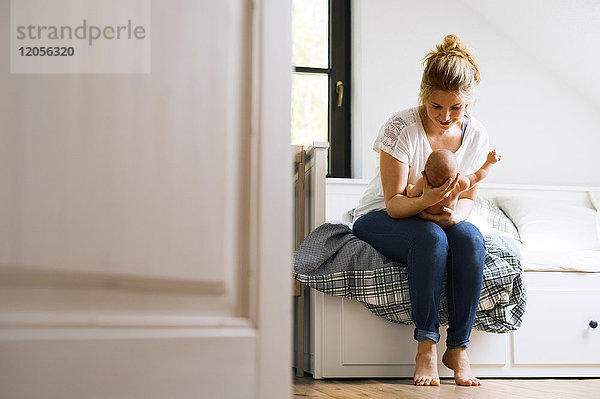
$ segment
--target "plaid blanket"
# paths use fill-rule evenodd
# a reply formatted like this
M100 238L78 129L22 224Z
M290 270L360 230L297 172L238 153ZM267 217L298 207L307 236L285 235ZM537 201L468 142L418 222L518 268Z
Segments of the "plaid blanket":
M389 260L365 242L353 236L350 227L344 224L325 223L311 232L294 254L294 276L298 281L327 294L357 300L376 315L395 323L412 324L407 269L405 265ZM518 246L520 242L517 231L511 221L490 201L478 198L474 211L480 218L475 224L485 233L486 254L481 295L473 327L486 332L502 333L520 328L526 304L526 291ZM439 312L440 324L447 325L448 313L446 290L443 284Z

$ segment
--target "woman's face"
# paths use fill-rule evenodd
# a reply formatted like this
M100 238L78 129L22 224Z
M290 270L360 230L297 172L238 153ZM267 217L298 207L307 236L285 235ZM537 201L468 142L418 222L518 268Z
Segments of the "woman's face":
M429 119L435 127L444 131L449 129L454 125L458 123L462 120L466 107L466 105L460 97L454 92L449 92L440 90L432 91L430 98L425 102L426 112Z

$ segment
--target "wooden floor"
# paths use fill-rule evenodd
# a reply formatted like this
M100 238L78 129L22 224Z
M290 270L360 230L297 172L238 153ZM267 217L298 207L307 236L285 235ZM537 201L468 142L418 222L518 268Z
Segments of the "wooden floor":
M314 380L310 374L306 374L304 378L294 378L294 399L315 398L331 399L400 398L476 398L495 399L518 398L556 398L565 399L600 398L600 379L549 379L545 380L533 379L482 379L483 386L477 387L457 387L452 379L443 379L440 387L415 387L411 379L338 379Z

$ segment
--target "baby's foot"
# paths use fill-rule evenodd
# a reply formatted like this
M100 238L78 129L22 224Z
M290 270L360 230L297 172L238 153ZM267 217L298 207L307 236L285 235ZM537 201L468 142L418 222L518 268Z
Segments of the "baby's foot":
M497 154L495 149L488 153L487 160L489 163L494 164L501 160L501 156L498 154Z
M466 352L466 348L458 348L454 349L447 349L443 356L442 361L443 364L454 371L454 377L457 385L476 386L481 386L481 381L475 378L472 374L468 357Z
M440 386L440 381L437 368L437 357L436 344L430 340L425 340L423 341L419 341L416 357L416 361L414 377L414 384L422 386Z

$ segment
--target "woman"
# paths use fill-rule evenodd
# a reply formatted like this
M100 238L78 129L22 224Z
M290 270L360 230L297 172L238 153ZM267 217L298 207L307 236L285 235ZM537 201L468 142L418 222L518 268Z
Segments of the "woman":
M405 195L407 184L414 184L421 175L428 157L434 150L446 149L454 153L462 175L474 173L484 163L488 152L488 137L485 128L465 110L474 100L474 87L480 82L479 70L469 51L457 36L448 34L437 48L425 57L419 96L419 107L401 111L393 115L381 129L374 145L374 150L380 154L379 172L369 185L355 212L354 234L371 245L390 259L407 265L412 317L415 324L414 338L418 341L414 379L415 385L439 385L436 345L440 338L438 312L442 283L446 274L449 321L446 344L447 348L442 360L445 365L453 370L456 383L460 385L481 385L480 381L472 375L466 350L480 295L485 252L483 237L476 227L465 221L472 211L477 193L477 186L461 194L455 209L444 208L438 216L424 210L445 198L459 180L450 178L441 187L433 187L423 173L424 187L422 196L410 198Z

